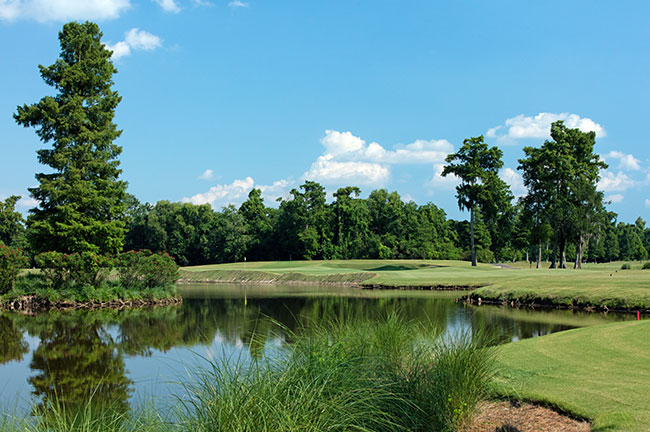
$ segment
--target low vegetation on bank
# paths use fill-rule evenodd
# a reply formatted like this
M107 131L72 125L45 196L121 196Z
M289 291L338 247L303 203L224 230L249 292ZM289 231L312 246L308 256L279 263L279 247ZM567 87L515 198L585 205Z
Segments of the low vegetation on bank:
M648 397L650 393L650 337L650 320L643 320L586 327L504 345L497 354L497 377L493 385L494 392L504 397L538 402L591 421L595 430L620 431L647 431L650 420Z
M62 406L53 401L44 409L36 410L37 417L16 420L6 417L4 426L0 423L1 432L90 430L99 431L135 430L189 431L269 431L454 431L471 417L478 402L486 396L494 371L494 348L489 348L490 339L481 334L462 333L451 339L440 337L441 332L426 331L394 314L376 321L337 321L325 326L312 326L299 335L294 334L287 350L256 361L231 358L213 364L211 369L192 372L195 378L178 397L178 405L167 410L169 416L155 415L146 409L126 414L90 401L80 407Z
M33 258L38 269L34 271L21 271L29 261L20 249L0 246L0 264L4 264L0 279L0 304L10 305L20 308L26 298L30 299L29 304L42 306L62 304L79 304L90 303L94 305L113 301L130 302L137 300L157 301L176 297L174 285L178 277L178 267L172 257L163 253L155 254L148 250L132 251L116 255L103 255L87 252L66 254L57 252L44 252Z

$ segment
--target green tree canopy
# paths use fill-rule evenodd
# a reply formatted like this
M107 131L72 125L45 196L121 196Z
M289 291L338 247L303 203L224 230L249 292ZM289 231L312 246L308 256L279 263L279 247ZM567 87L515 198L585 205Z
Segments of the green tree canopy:
M46 96L36 104L19 106L14 116L17 123L26 127L34 127L41 141L53 147L37 151L39 162L49 167L52 172L36 174L39 186L29 190L39 204L38 208L32 209L28 221L30 243L35 252L50 250L65 252L87 251L107 253L121 251L125 225L124 219L126 182L118 180L120 173L118 157L123 149L112 142L122 134L113 121L115 109L122 98L112 88L112 74L117 72L110 59L112 53L101 42L102 34L96 24L90 22L80 23L72 22L64 25L59 37L61 50L59 59L49 67L39 66L42 79L56 90L56 96Z
M568 243L576 243L576 267L580 267L585 246L590 238L607 219L603 203L603 194L595 189L599 178L599 170L608 167L594 152L595 132L583 132L578 129L567 128L561 120L551 124L551 139L546 141L540 148L524 147L526 158L518 160L523 171L524 184L528 187L528 197L523 201L534 221L532 233L541 242L548 233L544 228L548 223L552 228L554 249L552 267L566 268L565 250ZM560 264L556 263L559 254Z
M459 208L470 211L470 237L472 266L476 266L476 255L474 234L475 215L476 207L485 207L488 214L496 216L499 212L498 205L504 201L500 198L508 195L507 185L498 178L498 170L503 166L502 157L502 151L496 147L489 148L482 135L464 140L463 145L458 152L448 155L446 159L447 165L443 168L442 177L452 174L458 177L461 182L456 188ZM499 197L499 201L494 201L495 197ZM497 208L493 208L496 204Z
M10 246L20 246L24 237L24 231L23 218L20 213L15 211L15 205L21 197L19 196L12 195L4 201L0 201L0 243Z

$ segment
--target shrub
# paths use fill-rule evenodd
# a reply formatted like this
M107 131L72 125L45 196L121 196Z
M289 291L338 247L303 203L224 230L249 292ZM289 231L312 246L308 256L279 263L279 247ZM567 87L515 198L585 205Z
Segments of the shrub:
M647 270L650 269L650 262L645 262L642 267L643 270Z
M626 263L625 263L621 266L621 270L627 270L631 269L631 268L630 264Z
M129 251L118 256L118 272L120 283L126 288L146 288L163 287L173 284L178 278L178 267L173 257L166 253L153 253L147 249L136 251Z
M25 256L20 248L10 247L0 243L0 294L4 294L13 288L16 279L21 269L26 268L29 264L29 259Z
M51 287L58 288L66 285L80 288L87 285L92 286L98 286L107 279L114 262L113 258L89 252L67 254L51 251L40 254L35 257L35 262L40 269L46 281Z

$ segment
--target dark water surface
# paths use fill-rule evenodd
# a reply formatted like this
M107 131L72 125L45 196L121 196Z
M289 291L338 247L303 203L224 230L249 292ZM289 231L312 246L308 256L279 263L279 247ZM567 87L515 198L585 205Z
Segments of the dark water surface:
M423 325L442 329L446 334L487 327L498 333L503 341L514 341L577 327L634 318L630 315L602 314L565 311L532 311L489 306L467 306L454 300L463 293L453 292L402 291L364 291L354 288L217 285L185 285L180 288L185 300L182 306L146 310L50 312L36 316L25 316L13 313L0 313L0 412L27 412L31 406L55 398L71 404L83 401L92 389L94 399L111 402L126 409L143 402L164 405L174 395L182 395L182 383L191 382L197 366L207 367L210 361L238 358L260 358L265 351L282 350L296 332L311 324L350 316L372 319L397 309L407 319Z

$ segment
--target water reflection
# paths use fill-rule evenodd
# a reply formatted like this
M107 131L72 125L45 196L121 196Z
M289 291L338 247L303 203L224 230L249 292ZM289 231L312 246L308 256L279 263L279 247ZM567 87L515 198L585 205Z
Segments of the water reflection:
M0 365L12 361L16 360L20 361L29 350L28 346L23 336L23 331L14 324L14 320L10 319L9 317L0 315Z
M65 314L54 314L38 329L39 347L34 351L30 367L34 373L28 380L33 387L33 394L37 396L40 402L38 410L54 405L59 405L67 410L74 411L84 406L89 399L99 406L105 406L120 412L127 413L131 380L127 378L122 351L103 320L95 320L90 313L75 313L71 315Z
M52 312L35 316L27 316L11 313L0 313L0 382L7 372L9 364L25 365L23 382L29 382L38 408L54 401L65 404L71 409L92 399L121 412L127 412L134 388L133 375L126 365L131 359L139 380L160 380L154 371L155 362L169 360L180 376L185 365L195 358L199 347L215 351L226 348L239 350L254 358L260 358L271 345L290 343L292 336L315 324L325 324L344 319L374 319L396 311L415 323L452 334L463 329L487 328L497 332L502 342L532 337L570 328L632 318L626 315L605 315L554 311L528 311L486 306L478 308L455 302L456 293L408 292L377 292L352 289L309 287L278 287L202 286L185 288L183 306L159 308L149 310ZM3 395L13 399L12 389L3 388ZM167 393L169 388L160 386L154 392ZM25 338L35 341L31 350ZM0 400L6 407L9 400Z

